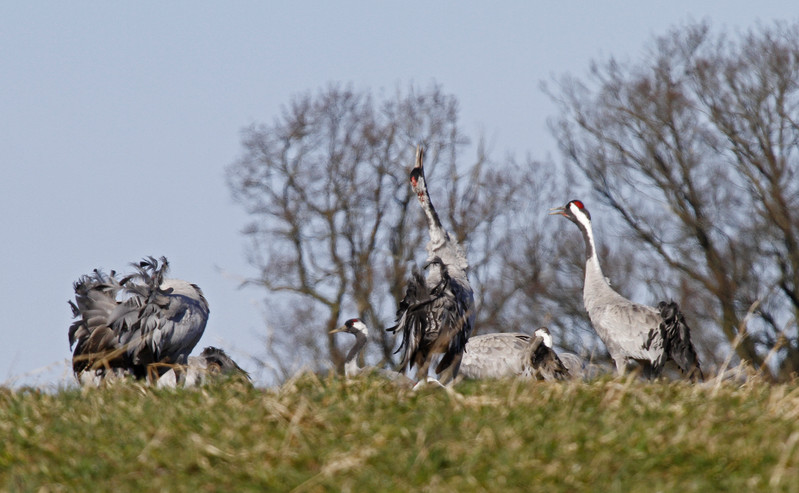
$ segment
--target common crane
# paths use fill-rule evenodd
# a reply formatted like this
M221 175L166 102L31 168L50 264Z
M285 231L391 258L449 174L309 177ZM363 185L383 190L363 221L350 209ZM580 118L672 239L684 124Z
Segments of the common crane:
M703 379L698 357L690 337L690 331L676 302L660 302L657 308L635 303L625 298L611 288L603 273L597 256L590 214L581 201L574 199L562 207L552 209L550 214L562 215L577 225L583 234L586 250L586 261L583 300L592 324L615 362L618 374L623 374L629 362L636 361L642 364L645 375L656 377L660 375L666 362L671 359L692 380Z
M433 357L442 356L434 367L439 383L447 384L457 376L464 350L472 330L474 319L474 296L468 277L469 265L464 250L458 243L443 227L430 199L423 167L423 147L417 147L415 165L410 174L410 182L425 215L430 239L426 246L428 255L425 267L426 278L415 267L406 289L406 293L397 310L397 324L386 330L402 333L403 339L398 351L402 353L401 372L416 365L416 380L420 383L426 380Z
M411 387L415 384L411 379L400 373L380 368L370 367L359 368L357 360L359 355L363 352L368 340L368 328L364 322L357 318L347 320L341 327L333 329L329 332L331 334L344 332L355 335L355 342L346 355L344 366L345 378L351 378L357 375L372 372L390 380L396 384L405 387Z
M222 349L210 346L205 348L199 356L189 356L185 368L175 366L171 368L159 378L157 384L157 388L194 387L200 386L213 379L219 377L229 377L234 378L238 377L247 382L251 381L249 374L244 370Z
M466 379L483 379L522 376L534 377L543 380L558 380L571 377L570 372L552 348L552 338L547 327L541 327L531 336L521 333L496 333L473 336L468 341L461 365L460 374Z
M75 346L73 354L73 371L80 382L84 373L101 379L108 373L129 373L139 379L164 374L173 364L186 365L188 356L203 334L209 314L208 304L198 286L182 280L165 278L169 264L164 256L159 262L151 256L134 265L137 272L118 280L114 271L108 274L96 269L92 274L82 276L74 285L75 302L69 301L75 320L69 328L68 336L70 347Z

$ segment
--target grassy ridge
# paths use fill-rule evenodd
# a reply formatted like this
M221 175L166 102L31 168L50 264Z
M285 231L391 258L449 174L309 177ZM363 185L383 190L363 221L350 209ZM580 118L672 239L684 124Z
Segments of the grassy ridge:
M632 379L607 379L586 383L548 383L529 381L463 382L452 392L429 388L416 393L398 389L375 376L348 382L303 375L275 390L253 389L235 382L199 390L156 390L128 382L103 389L72 389L54 393L0 390L0 490L168 491L342 491L496 491L500 489L559 491L720 491L799 491L799 384L768 385L763 383L731 384L648 383Z

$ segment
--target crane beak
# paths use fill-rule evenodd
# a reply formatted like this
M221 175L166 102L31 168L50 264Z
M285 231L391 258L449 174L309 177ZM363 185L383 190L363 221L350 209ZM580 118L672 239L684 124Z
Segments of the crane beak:
M557 207L555 208L551 208L549 214L550 215L566 215L566 211L565 207Z
M424 147L420 144L421 145L417 145L416 152L415 164L414 168L422 168L423 162L424 151Z
M341 332L345 331L346 327L347 326L343 325L339 327L331 330L330 329L329 334L332 334Z

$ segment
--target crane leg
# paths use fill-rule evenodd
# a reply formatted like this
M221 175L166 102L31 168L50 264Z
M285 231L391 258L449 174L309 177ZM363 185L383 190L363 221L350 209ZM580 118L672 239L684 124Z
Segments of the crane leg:
M445 385L449 385L457 376L463 355L462 353L454 356L450 365L444 369L438 376L441 383Z
M620 358L618 359L614 359L615 365L616 363L617 372L618 376L624 376L626 372L627 368L627 362L626 358Z

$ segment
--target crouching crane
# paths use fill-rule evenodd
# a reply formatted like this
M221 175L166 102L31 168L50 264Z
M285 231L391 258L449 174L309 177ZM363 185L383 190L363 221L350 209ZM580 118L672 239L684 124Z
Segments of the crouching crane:
M642 365L646 375L656 377L660 375L666 362L672 359L690 380L703 379L698 357L690 336L690 331L676 302L661 302L657 308L639 304L628 300L611 288L602 271L596 252L590 214L581 201L573 200L562 207L552 209L550 214L562 215L577 225L582 232L586 248L586 263L583 296L585 308L596 331L615 363L619 374L623 374L629 362L636 361Z
M205 348L199 356L189 356L185 368L176 365L171 368L159 378L157 384L157 388L198 387L214 379L222 377L236 378L240 377L241 381L251 382L249 374L244 370L222 349L210 346Z
M466 379L490 379L523 376L531 377L541 380L560 380L582 375L572 375L570 370L552 348L552 337L547 327L541 327L531 336L520 333L496 333L474 336L468 341L461 365L460 374Z
M98 269L74 282L75 302L70 302L75 321L71 324L68 334L70 349L74 345L73 370L79 381L102 379L109 374L131 374L140 379L149 375L155 377L168 371L170 365L185 365L189 355L203 334L209 314L208 304L198 286L182 280L166 278L168 263L164 256L159 262L151 256L135 265L136 272L119 280L113 270L107 275Z
M447 384L457 376L465 348L473 327L474 315L474 296L468 277L468 263L464 250L458 243L443 227L429 197L423 166L423 149L420 145L417 149L415 166L410 173L411 186L418 199L426 218L430 240L426 247L428 254L425 277L415 268L406 288L406 293L397 310L397 324L386 330L402 334L402 342L397 352L402 352L401 373L416 366L416 380L421 383L426 380L433 358L440 356L437 364L433 367L440 383Z

